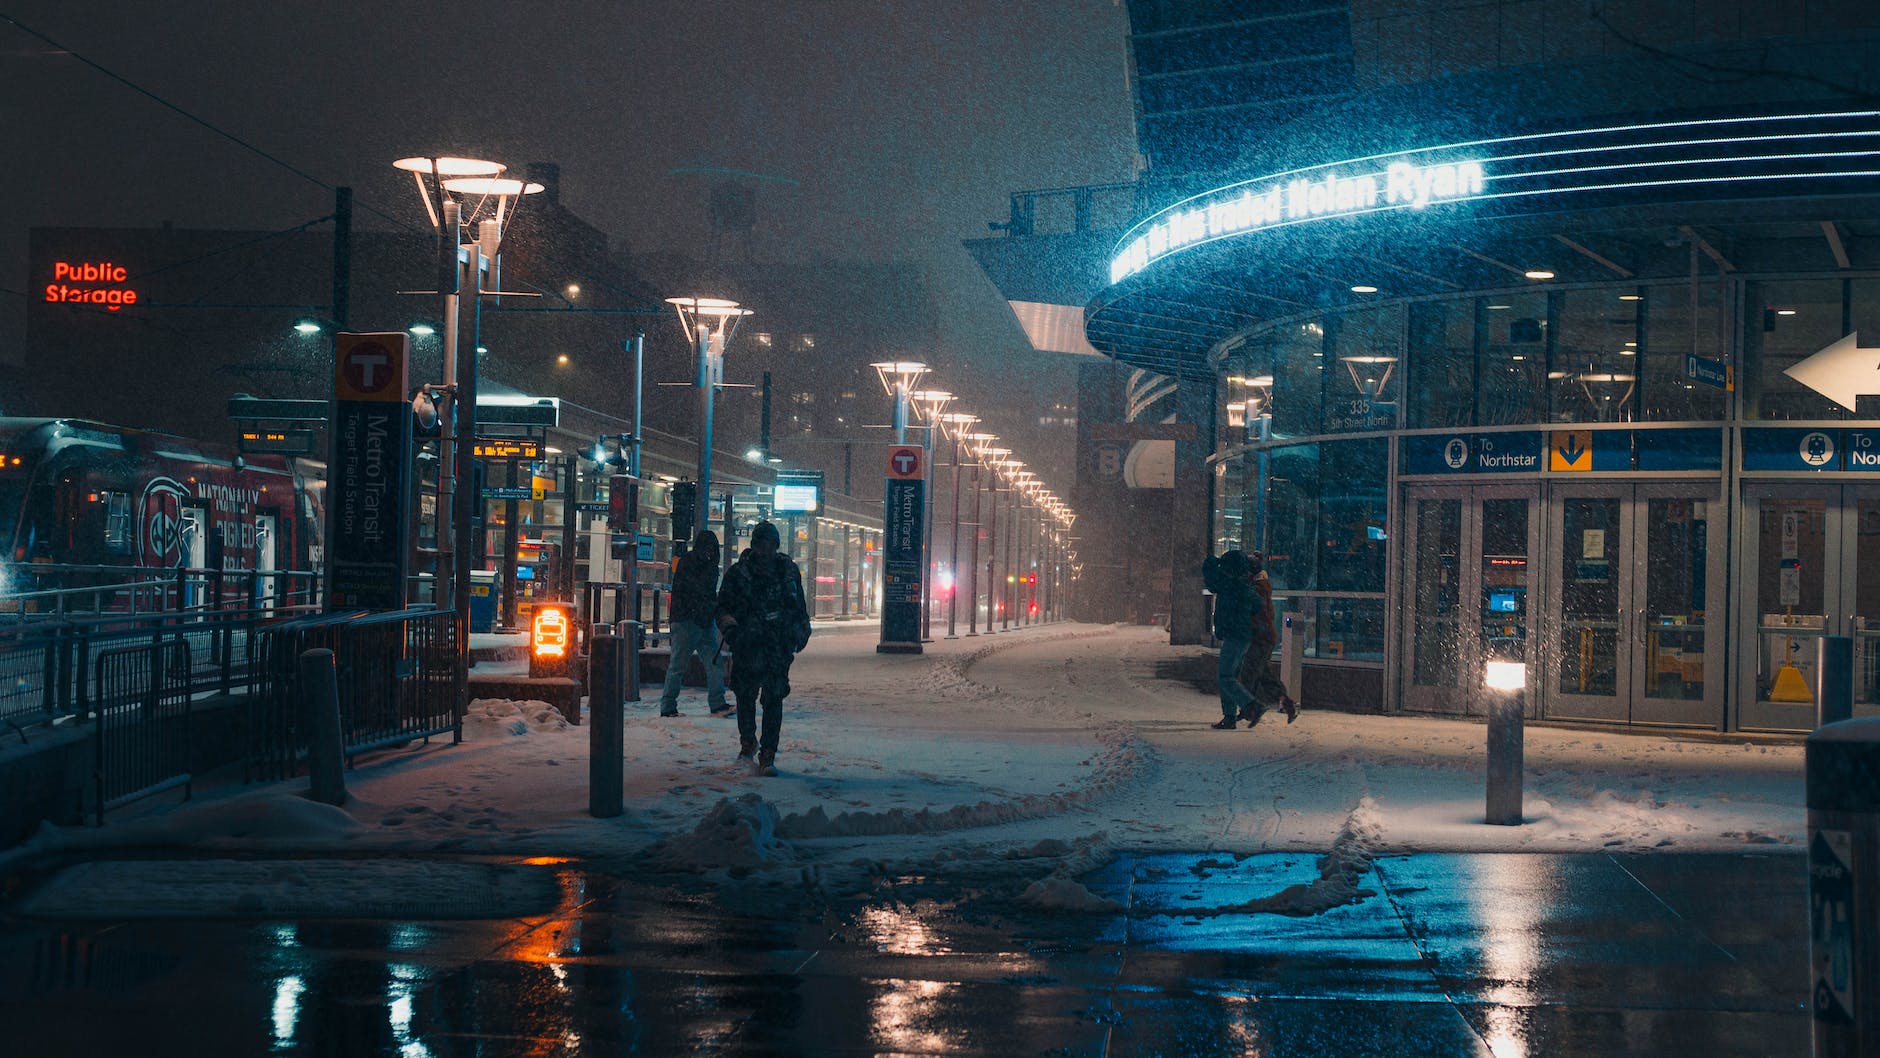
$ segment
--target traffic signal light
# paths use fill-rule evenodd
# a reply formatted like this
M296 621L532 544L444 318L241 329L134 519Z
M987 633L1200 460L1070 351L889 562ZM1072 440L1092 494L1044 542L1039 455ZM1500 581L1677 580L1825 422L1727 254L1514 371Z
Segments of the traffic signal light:
M670 489L672 539L676 542L689 542L693 536L697 510L697 483L688 481L673 483Z
M638 521L638 481L628 475L617 474L610 477L609 505L609 530L618 533L635 533Z

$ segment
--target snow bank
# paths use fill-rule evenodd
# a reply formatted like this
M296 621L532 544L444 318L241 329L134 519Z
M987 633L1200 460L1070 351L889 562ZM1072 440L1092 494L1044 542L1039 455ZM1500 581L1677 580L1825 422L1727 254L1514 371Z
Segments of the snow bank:
M467 740L480 741L564 730L570 726L558 708L541 700L475 699L469 705L464 717L464 735Z
M1371 798L1365 796L1351 811L1327 851L1318 861L1319 877L1311 882L1291 885L1274 894L1225 907L1160 911L1161 914L1178 914L1184 917L1264 912L1299 917L1310 917L1373 896L1376 892L1361 887L1359 883L1370 870L1373 857L1383 838L1377 807Z
M753 868L776 865L790 857L791 847L777 839L778 818L775 808L755 793L720 799L692 831L660 840L647 850L648 858L664 869L698 871L721 868Z

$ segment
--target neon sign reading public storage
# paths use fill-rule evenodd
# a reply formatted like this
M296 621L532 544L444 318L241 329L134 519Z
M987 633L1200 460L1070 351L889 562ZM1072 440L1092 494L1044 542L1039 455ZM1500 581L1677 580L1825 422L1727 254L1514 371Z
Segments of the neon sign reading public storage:
M138 292L127 286L128 272L125 267L109 262L71 262L61 260L53 262L53 281L44 288L44 300L49 303L103 305L110 311L118 311L124 306L137 304Z
M1111 262L1111 282L1117 282L1168 253L1202 241L1294 221L1385 208L1421 208L1433 202L1469 198L1484 193L1487 176L1482 164L1473 161L1419 166L1394 159L1377 172L1346 175L1336 166L1325 167L1323 174L1272 177L1227 189L1223 196L1186 209L1177 207L1128 244Z

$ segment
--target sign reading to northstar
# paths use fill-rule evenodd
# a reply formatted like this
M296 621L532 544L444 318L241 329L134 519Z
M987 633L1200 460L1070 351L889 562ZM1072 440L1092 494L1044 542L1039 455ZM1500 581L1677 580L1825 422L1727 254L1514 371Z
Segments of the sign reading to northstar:
M1124 279L1171 252L1220 237L1322 217L1390 209L1419 209L1435 202L1466 199L1484 194L1487 177L1483 164L1475 161L1420 165L1394 159L1375 171L1353 170L1358 163L1339 163L1316 172L1308 170L1245 182L1174 207L1146 227L1113 258L1110 269L1112 284Z

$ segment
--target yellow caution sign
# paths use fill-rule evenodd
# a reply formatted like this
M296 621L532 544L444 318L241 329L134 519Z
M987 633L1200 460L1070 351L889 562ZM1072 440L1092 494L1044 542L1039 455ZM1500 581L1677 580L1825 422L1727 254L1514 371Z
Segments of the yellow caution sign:
M1593 434L1590 430L1551 431L1549 445L1550 452L1549 465L1551 470L1557 472L1583 472L1592 470Z

